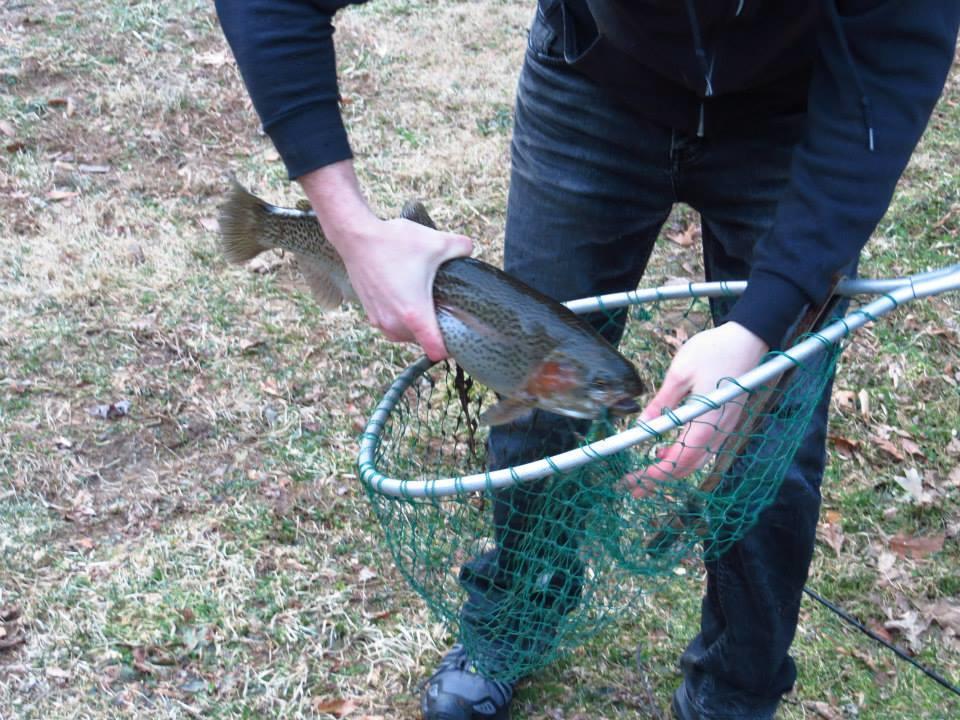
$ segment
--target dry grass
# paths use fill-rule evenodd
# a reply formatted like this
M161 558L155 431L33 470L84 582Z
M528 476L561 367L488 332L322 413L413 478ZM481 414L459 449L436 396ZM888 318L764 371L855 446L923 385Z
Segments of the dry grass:
M357 705L349 717L415 717L417 684L450 640L380 556L380 535L354 477L355 435L377 392L414 355L379 340L354 310L319 316L287 262L264 262L258 272L227 267L216 252L213 220L228 170L274 200L291 202L295 195L248 102L208 4L196 0L70 3L37 2L0 5L0 315L0 717L328 717L339 699ZM839 380L826 520L845 533L840 553L821 547L811 583L873 622L927 612L936 601L958 602L958 467L959 300L955 296L917 305L865 333L844 357ZM482 256L497 263L505 203L510 109L531 3L385 0L342 14L337 33L347 120L362 179L375 205L388 215L410 194L426 198L438 223L474 235ZM699 578L692 572L653 600L635 620L523 686L516 715L529 718L644 717L652 712L633 664L633 648L641 642L657 702L665 704L676 679L675 657L695 627ZM816 607L806 607L796 648L804 673L783 718L817 717L815 701L862 718L948 717L960 711L948 695L845 630ZM957 165L960 90L955 78L895 203L870 249L866 273L888 274L956 262L960 181ZM960 677L960 647L951 631L934 624L916 636L915 649L949 676ZM945 536L941 553L889 565L889 538L899 533ZM689 250L664 242L648 280L697 273L699 259ZM926 479L929 502L905 503L894 479L912 467ZM129 414L111 421L92 416L90 407L129 400ZM688 215L680 212L667 230L684 228Z

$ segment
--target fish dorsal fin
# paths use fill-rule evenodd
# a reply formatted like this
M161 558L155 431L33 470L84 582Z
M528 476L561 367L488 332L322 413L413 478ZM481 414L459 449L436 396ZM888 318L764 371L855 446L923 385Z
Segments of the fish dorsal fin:
M492 426L504 424L515 420L521 417L533 409L531 404L521 399L507 398L486 409L481 415L479 419L481 424Z
M438 229L421 201L408 200L404 205L401 212L401 217L403 218L430 228L435 230Z
M298 255L300 269L318 306L325 311L338 308L345 298L341 289L332 276L319 264L302 255Z

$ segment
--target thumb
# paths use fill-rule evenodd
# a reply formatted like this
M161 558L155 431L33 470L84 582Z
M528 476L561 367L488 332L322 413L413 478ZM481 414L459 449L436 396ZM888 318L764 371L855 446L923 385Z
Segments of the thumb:
M469 257L473 251L473 241L467 236L455 234L447 234L445 246L441 262L458 257Z

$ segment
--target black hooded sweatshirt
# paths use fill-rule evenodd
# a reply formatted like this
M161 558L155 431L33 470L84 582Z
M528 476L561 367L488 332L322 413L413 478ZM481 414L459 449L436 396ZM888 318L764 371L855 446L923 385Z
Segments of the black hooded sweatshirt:
M707 138L748 131L776 113L806 112L806 130L793 158L790 184L779 204L773 230L755 247L748 287L729 315L775 348L806 304L825 300L834 273L855 259L889 205L894 189L928 121L953 60L960 17L960 0L540 0L539 11L554 29L567 62L652 121ZM339 111L332 21L336 10L359 0L216 0L219 18L266 132L270 135L292 178L352 156Z

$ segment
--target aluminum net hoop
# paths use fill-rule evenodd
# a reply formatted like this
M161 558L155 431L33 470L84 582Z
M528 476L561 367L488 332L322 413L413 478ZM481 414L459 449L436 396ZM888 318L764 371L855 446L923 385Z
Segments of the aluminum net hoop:
M879 297L799 342L787 351L769 356L766 362L705 396L693 396L684 404L647 423L643 423L577 448L532 462L500 470L429 479L394 478L379 471L376 459L384 428L402 395L433 367L434 363L424 356L403 371L387 391L361 434L358 467L361 480L374 492L395 497L438 497L485 491L543 478L559 471L571 470L599 458L613 455L645 441L654 440L767 383L831 345L835 345L855 331L907 302L920 298L960 289L960 268L960 264L903 278L843 281L837 290L847 297L883 294ZM660 302L668 300L739 296L746 289L746 281L671 285L571 301L565 305L578 314Z

